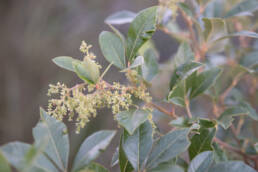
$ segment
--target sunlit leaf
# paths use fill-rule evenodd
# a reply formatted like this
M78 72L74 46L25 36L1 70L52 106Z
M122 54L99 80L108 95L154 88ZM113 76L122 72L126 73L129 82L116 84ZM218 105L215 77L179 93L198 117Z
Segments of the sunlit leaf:
M65 69L68 70L75 72L74 68L73 67L73 62L75 61L79 61L77 60L72 58L72 57L65 56L61 56L59 57L55 57L53 60L54 63L60 67Z

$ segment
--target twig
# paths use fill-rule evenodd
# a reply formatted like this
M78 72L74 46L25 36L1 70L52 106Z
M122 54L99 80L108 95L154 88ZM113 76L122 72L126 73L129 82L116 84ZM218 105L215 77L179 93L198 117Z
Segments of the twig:
M242 75L244 74L242 73L241 73L237 74L237 75L233 80L230 86L222 93L220 97L220 100L223 104L224 100L230 91L237 85L240 80Z
M170 112L168 111L162 107L153 103L154 102L151 102L147 103L147 105L152 107L156 109L165 114L174 118L177 118L177 115L174 115L176 114L172 112L174 111Z
M250 160L255 160L255 162L258 158L258 156L256 155L248 155L242 151L228 144L217 138L212 139L223 147L232 152L234 152L244 157L245 158L249 159Z
M192 115L190 109L190 104L188 99L186 98L185 97L185 102L186 106L187 114L189 118L192 118Z
M207 50L203 50L199 47L199 43L196 38L194 29L193 28L193 23L191 19L187 16L183 10L179 9L181 13L183 18L185 21L188 28L190 34L190 38L192 41L192 47L195 53L195 60L198 61L199 61L205 57L205 51Z

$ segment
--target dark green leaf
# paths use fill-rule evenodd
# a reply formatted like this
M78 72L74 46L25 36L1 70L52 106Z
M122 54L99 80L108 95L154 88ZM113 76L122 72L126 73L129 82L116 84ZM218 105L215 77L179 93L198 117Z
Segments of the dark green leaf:
M112 24L117 25L129 23L133 21L133 20L136 16L137 15L133 12L125 10L121 11L120 11L113 14L107 17L105 21L106 24Z
M97 158L103 150L105 150L112 140L116 133L116 131L108 130L101 130L103 131L99 131L86 138L80 147L80 148L74 159L72 171L75 172L88 165L89 163Z
M189 155L190 159L192 159L200 153L206 151L213 150L212 145L211 147L212 140L215 135L216 131L216 128L210 128L212 129L201 127L199 131L199 134L195 134L191 139L191 144L189 148Z
M204 92L212 86L218 77L221 72L221 69L217 68L212 68L197 75L194 73L192 74L192 78L191 76L187 78L186 82L187 90L187 91L191 90L190 97L192 99L196 97Z
M147 111L139 109L132 109L128 111L123 111L117 114L115 117L119 124L125 128L130 135L132 135L136 129L148 119L148 117L149 113Z
M60 169L64 170L66 169L68 165L69 147L69 143L68 134L64 134L64 131L67 131L67 128L63 122L59 121L54 118L50 116L41 108L40 111L41 120L33 129L33 136L36 143L36 144L40 144L42 138L47 136L49 139L49 141L46 146L45 151L45 152L48 156L50 158L57 164Z
M72 58L72 57L65 56L61 56L59 57L55 57L53 60L54 63L58 66L65 69L75 72L74 68L73 67L73 62L75 61L79 61L77 60Z
M188 137L189 129L182 129L180 130L176 130L168 133L160 138L155 145L152 150L147 162L147 168L150 169L157 167L159 164L165 162L174 158L185 151L186 151L190 143L188 139Z
M255 170L249 166L243 163L244 162L236 161L229 161L225 162L222 162L218 163L210 168L208 172L254 172L257 170Z
M0 171L5 172L11 172L11 168L10 168L9 164L6 159L1 152L0 150Z
M187 62L178 66L175 70L170 81L170 89L172 89L177 83L179 81L183 79L185 79L190 75L196 71L204 65L201 63L190 61L188 62Z
M123 172L132 172L134 169L131 164L127 158L123 149L122 143L123 141L122 142L124 131L122 135L121 134L119 149L119 161L120 171Z
M79 171L80 172L108 172L108 170L104 167L101 165L97 163L90 163L88 166Z
M237 16L246 15L246 14L250 15L250 13L258 9L258 1L256 0L244 0L246 1L242 1L233 7L225 16L225 18L231 17L233 16Z
M216 127L217 124L215 120L206 119L204 118L200 118L199 121L200 126L206 128L211 128Z
M112 33L107 31L103 31L99 36L99 42L101 50L104 56L109 62L114 64L117 67L121 69L123 69L126 67L125 56L125 49L124 45L122 41L119 37Z
M135 134L131 135L125 131L123 135L122 142L123 149L128 159L136 171L140 171L143 168L146 158L148 155L152 147L153 138L152 137L153 133L152 132L152 128L151 124L147 121L141 125L134 133Z
M203 152L197 155L190 163L188 168L188 172L206 172L209 168L211 165L213 161L213 152L209 151L205 151L207 152Z
M136 54L139 49L147 40L151 38L153 33L155 32L156 28L157 11L157 7L150 7L140 12L135 18L132 22L129 28L128 34L127 45L127 58L131 63L134 59Z

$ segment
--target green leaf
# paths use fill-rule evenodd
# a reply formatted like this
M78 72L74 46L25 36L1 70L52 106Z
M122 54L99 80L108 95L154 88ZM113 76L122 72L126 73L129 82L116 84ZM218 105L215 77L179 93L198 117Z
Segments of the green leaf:
M28 144L20 142L13 142L5 145L1 147L1 150L3 154L10 164L11 164L18 170L22 172L46 172L44 171L58 172L58 171L53 165L43 154L43 152L42 147L38 147L32 146Z
M258 116L254 109L253 109L249 103L245 102L242 102L236 106L226 109L220 116L218 119L218 123L225 129L228 129L231 125L234 119L232 118L235 116L243 115L247 115L253 119L256 120L258 120Z
M122 135L121 135L119 147L119 161L120 171L123 172L131 172L135 169L133 167L127 158L123 149L122 143L123 141L122 142L124 131Z
M212 42L226 35L227 35L227 31L226 27L225 22L223 19L219 18L203 18L202 21L204 22L204 26L205 28L203 33L205 41L208 42Z
M212 0L196 0L199 5L204 6Z
M169 93L168 98L168 102L170 102L179 106L184 107L185 105L185 99L184 101L185 93L185 83L186 82L182 81L178 83L177 83Z
M104 56L109 62L114 64L117 67L121 69L125 68L126 67L125 56L125 49L124 45L122 41L119 37L112 33L107 31L103 31L99 36L99 42L101 50Z
M183 64L194 60L194 54L190 46L187 42L182 42L179 47L175 56L174 57L173 63L174 63L176 67L178 67Z
M152 125L148 122L147 121L141 125L134 133L135 134L131 135L125 131L124 132L122 140L122 143L123 149L128 159L133 167L134 167L135 171L140 171L143 167L146 159L148 155L151 150L153 141L152 135L153 135L152 129Z
M110 24L119 25L129 23L131 23L136 16L137 15L133 12L125 10L121 11L119 11L107 17L105 21L106 24Z
M218 163L210 168L208 172L254 172L257 170L255 170L249 166L242 162L238 161L226 161L228 162L224 162Z
M72 58L73 57L63 56L58 56L60 57L55 57L53 60L54 63L58 66L67 70L69 70L75 72L74 68L73 67L73 62L76 61L80 61Z
M188 118L180 117L176 118L176 119L171 121L169 124L172 126L183 128L188 128L192 125L189 120Z
M159 55L158 56L158 52L156 49L153 41L150 40L143 44L143 45L139 50L139 55L143 56L144 58L144 63L141 67L141 72L143 77L146 81L150 82L157 73L158 73L159 69L159 68L157 60Z
M211 147L212 140L215 135L216 131L216 128L210 128L201 127L199 130L199 134L195 134L191 139L191 144L189 148L189 156L191 160L200 153L206 151L213 150L212 145Z
M213 68L208 70L207 70L197 75L194 72L191 77L190 75L187 79L186 82L187 91L191 91L190 95L190 99L192 99L196 97L204 92L212 86L215 82L221 72L221 69L217 68Z
M12 165L17 169L22 170L24 167L25 161L24 163L24 158L29 149L30 149L31 145L25 143L19 142L11 142L1 147L1 151L4 156L11 165Z
M206 128L211 128L216 127L217 123L215 120L208 119L204 118L200 118L199 121L200 126Z
M188 137L189 129L182 129L180 130L176 130L168 133L160 138L155 145L152 150L147 162L147 169L151 169L157 167L160 163L165 162L174 158L180 154L187 150L187 149L190 144Z
M176 84L179 80L185 79L190 75L199 69L204 65L201 63L190 61L188 62L187 62L178 66L175 70L170 81L170 89L172 89Z
M79 77L86 82L90 84L95 84L98 80L100 75L99 70L99 68L97 64L90 59L86 58L85 61L81 62L79 61L73 62L73 66L75 70L75 71L78 76Z
M217 39L216 41L217 41L227 38L241 36L247 37L254 38L258 39L258 34L254 32L245 30L242 31L233 33L230 33L224 36Z
M148 119L148 117L149 113L147 111L140 109L131 109L127 111L123 111L117 114L115 117L119 124L125 128L130 135L132 135L136 129Z
M80 147L75 157L73 164L72 172L75 172L86 166L92 161L96 159L103 150L105 150L112 140L116 133L116 131L108 130L101 130L103 131L99 131L86 138Z
M222 150L216 142L213 142L212 145L213 149L214 159L216 163L226 161L228 161L228 159L225 152Z
M148 171L149 172L184 172L184 169L181 167L175 164L168 163L166 162L167 163L162 163L155 168Z
M104 167L101 165L97 163L90 163L88 166L79 171L80 172L108 172L108 170Z
M59 121L54 118L50 116L41 108L40 109L40 114L41 120L33 129L33 136L36 143L36 144L40 144L40 141L41 143L43 137L48 137L49 141L46 146L45 151L45 152L50 159L57 164L59 168L63 170L67 169L68 164L69 150L69 143L68 134L64 132L67 131L67 128L63 122Z
M205 151L207 152L203 152L199 154L191 161L189 165L188 170L187 172L206 172L209 168L211 165L213 161L213 152L209 151Z
M138 14L137 15L130 25L128 33L127 46L127 58L131 63L134 59L136 54L139 49L145 42L151 38L156 29L157 9L157 7L151 7L142 11Z
M244 0L246 1L242 1L236 5L228 12L227 13L225 16L225 18L231 17L234 16L239 16L248 14L248 15L252 12L258 9L258 1L256 0Z
M5 172L11 172L11 168L10 168L9 164L4 156L1 152L0 150L0 171Z

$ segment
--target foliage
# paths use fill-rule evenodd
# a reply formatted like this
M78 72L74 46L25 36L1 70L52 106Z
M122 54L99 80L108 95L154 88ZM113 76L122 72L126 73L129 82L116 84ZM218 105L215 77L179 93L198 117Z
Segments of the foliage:
M181 172L186 171L191 172L244 171L253 172L258 170L257 137L257 127L258 115L255 109L257 105L258 44L257 23L255 23L255 12L258 8L258 0L230 0L226 1L218 0L211 1L207 0L186 1L170 0L160 0L159 5L145 9L136 14L129 11L118 12L108 17L105 21L110 27L112 31L104 31L100 33L99 44L103 55L110 64L105 70L101 71L101 67L96 61L96 57L90 50L91 46L82 41L80 49L84 56L83 61L67 56L55 57L52 61L60 67L75 73L83 82L70 88L63 84L50 85L48 96L55 96L50 100L47 112L40 108L40 115L41 119L33 130L34 144L30 145L25 143L17 142L9 143L0 147L0 170L10 171L9 163L19 171L70 171L74 172L109 171L94 161L109 144L115 135L116 131L105 130L97 132L90 136L83 142L74 159L69 167L69 142L67 128L62 121L65 117L70 121L75 120L78 132L97 114L97 110L101 108L111 108L117 122L121 128L120 142L112 159L112 166L119 165L120 171L125 172L137 171L142 172ZM153 34L158 30L177 40L179 44L177 52L164 64L158 64L159 53L152 38ZM166 96L159 100L149 92L152 88L152 84L157 81L163 84L159 76L162 72L168 70L171 75L167 84ZM104 80L104 76L113 64L125 75L128 81L125 85L115 82L111 84ZM169 132L165 133L161 132L159 124L157 115L157 110L168 116ZM112 25L131 23L126 37ZM178 18L182 19L186 27L179 25ZM165 108L162 104L166 104L172 111Z

